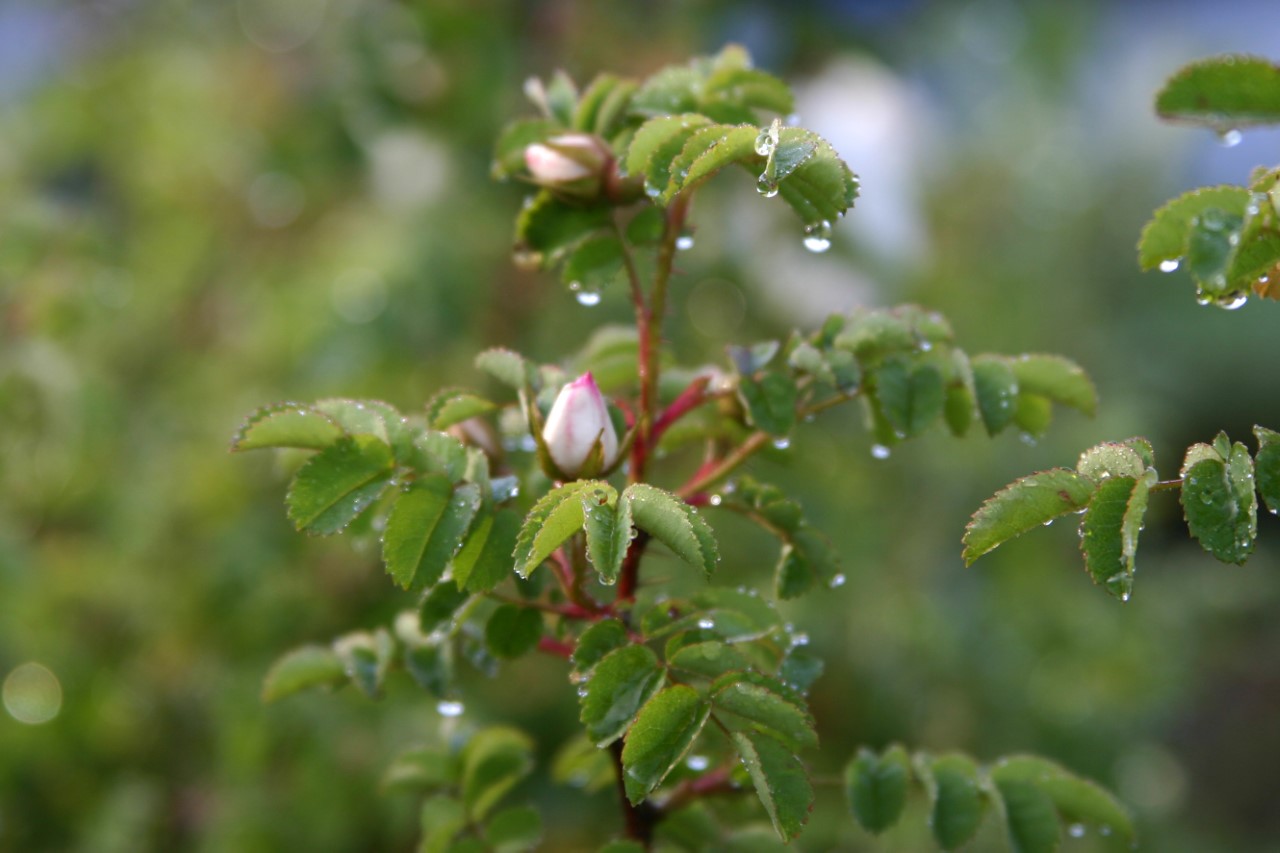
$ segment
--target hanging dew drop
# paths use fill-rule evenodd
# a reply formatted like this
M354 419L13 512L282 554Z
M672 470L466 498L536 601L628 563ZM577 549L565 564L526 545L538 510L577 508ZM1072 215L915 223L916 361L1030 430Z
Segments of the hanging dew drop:
M463 702L446 700L442 700L437 703L436 709L440 715L449 718L454 718L460 716L464 710Z
M1219 134L1219 141L1222 146L1228 148L1237 146L1242 140L1242 133L1237 129L1229 129Z
M722 496L718 494L714 494L709 497L708 502L711 506L720 506L723 500Z
M1164 273L1171 273L1178 270L1182 259L1167 259L1159 263L1159 270Z
M772 442L774 448L781 450L787 450L790 446L790 439L784 437L776 439Z
M709 618L703 618L698 621L697 624L700 629L709 630L714 628L715 624L713 620Z
M827 251L831 244L831 226L828 221L824 220L805 227L804 247L811 252L820 253Z
M576 293L575 297L578 303L586 307L592 307L600 304L602 297L600 293L593 291L583 290Z
M840 572L832 577L829 583L829 588L836 589L841 587L846 583L847 579L845 575Z
M1084 825L1079 823L1073 823L1068 828L1068 834L1073 838L1081 838L1085 835L1086 829Z
M879 444L873 444L870 449L872 457L879 460L884 460L889 458L891 454L891 450L887 446Z
M1217 306L1226 310L1236 310L1243 306L1247 301L1247 295L1240 293L1223 296L1214 302Z
M710 764L710 760L707 756L697 755L690 755L686 760L686 764L691 771L700 772L706 770Z
M778 193L778 185L765 174L761 174L758 179L757 190L760 195L765 198L774 198Z
M692 249L695 244L694 237L688 233L682 233L677 238L675 242L675 248L679 251L687 251Z

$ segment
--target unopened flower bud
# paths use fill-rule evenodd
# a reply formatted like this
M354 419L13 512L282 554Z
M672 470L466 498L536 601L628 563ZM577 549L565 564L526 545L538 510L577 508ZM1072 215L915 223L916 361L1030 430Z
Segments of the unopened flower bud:
M604 399L590 371L562 388L551 409L544 426L542 436L551 459L565 475L574 476L580 474L593 455L599 454L598 468L607 468L614 462L618 452L618 439Z
M582 133L567 133L527 146L524 152L525 162L534 183L564 195L580 198L593 198L599 196L604 176L613 168L613 156L607 145L597 137Z

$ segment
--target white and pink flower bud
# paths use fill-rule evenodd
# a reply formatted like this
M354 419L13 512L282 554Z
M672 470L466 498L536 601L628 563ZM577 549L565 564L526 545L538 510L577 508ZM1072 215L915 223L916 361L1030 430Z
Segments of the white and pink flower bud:
M557 192L578 197L594 197L598 195L607 171L611 168L613 157L607 145L597 137L582 133L567 133L527 146L524 152L525 163L534 183Z
M568 477L578 476L596 452L600 454L598 465L601 470L610 467L618 455L618 439L604 399L590 371L562 388L546 419L542 434L547 450L553 462Z

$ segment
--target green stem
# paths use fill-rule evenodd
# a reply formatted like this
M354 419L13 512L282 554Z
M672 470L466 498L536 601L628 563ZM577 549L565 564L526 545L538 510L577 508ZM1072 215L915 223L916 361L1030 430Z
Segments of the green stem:
M1174 480L1161 481L1151 486L1149 491L1153 492L1162 491L1170 491L1181 487L1183 483L1183 479L1179 478Z

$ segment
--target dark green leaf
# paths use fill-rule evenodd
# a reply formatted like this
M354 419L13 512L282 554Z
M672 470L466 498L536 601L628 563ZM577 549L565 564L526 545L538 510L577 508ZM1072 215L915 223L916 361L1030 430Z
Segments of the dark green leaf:
M655 694L643 705L627 733L622 755L626 793L630 803L635 804L646 798L681 760L704 725L709 713L709 707L692 688L677 684Z
M1006 541L1062 515L1076 511L1086 506L1095 487L1091 481L1068 469L1057 468L1024 477L1007 486L985 502L968 524L964 536L964 559L967 565Z
M766 372L759 379L743 376L739 383L739 391L752 423L758 428L773 435L786 435L794 426L796 417L797 389L794 380L785 374L778 372Z
M453 646L446 642L438 644L423 644L406 647L403 656L405 668L416 683L439 699L445 699L449 694L453 684L454 670Z
M1261 495L1268 510L1273 514L1280 512L1280 434L1260 426L1254 426L1254 432L1259 444L1259 450L1256 456L1256 467L1257 489Z
M859 749L857 756L847 765L845 772L845 790L853 814L864 829L877 835L897 823L905 804L910 774L909 758L901 746L893 745L880 756L865 748Z
M1138 246L1140 267L1145 270L1155 269L1164 264L1175 264L1183 259L1187 252L1188 236L1192 221L1208 210L1215 209L1226 211L1242 217L1249 202L1249 191L1242 187L1227 185L1197 189L1179 196L1158 209L1143 230Z
M886 361L876 373L876 393L884 415L896 433L906 436L918 435L934 423L942 412L945 400L943 379L936 367L928 363L912 364L904 359L895 358Z
M793 696L785 697L751 681L737 681L732 673L718 679L710 698L716 711L729 712L750 721L784 743L794 751L817 746L818 741L811 716L803 705L793 701Z
M665 680L665 674L655 654L647 646L627 645L608 653L594 666L581 699L581 720L592 740L600 747L606 746L623 735L641 708L662 686Z
M768 734L760 732L734 732L731 736L744 766L780 838L787 842L797 836L807 821L814 799L813 790L803 766L788 746Z
M518 260L535 263L545 268L560 259L567 250L589 235L611 228L609 207L583 207L562 201L545 189L522 209L516 223L515 246Z
M628 486L619 502L629 502L631 515L635 526L649 533L687 562L702 569L709 577L719 559L714 536L708 524L694 508L670 493L648 484L638 483Z
M299 530L320 534L330 534L340 531L379 497L391 479L394 464L390 448L384 441L370 435L358 435L340 439L311 458L297 473L287 494L288 514Z
M1256 498L1252 484L1252 464L1244 447L1239 444L1240 452L1232 450L1230 467L1217 451L1207 445L1198 444L1188 449L1182 472L1181 501L1189 530L1205 549L1223 562L1243 563L1252 551L1256 534Z
M471 597L469 593L459 588L456 584L444 582L436 585L425 595L419 609L419 630L424 634L429 634L442 624L452 620L456 611Z
M777 677L788 686L802 694L807 692L824 671L825 662L807 645L794 645L789 649L784 657Z
M1014 853L1053 853L1058 849L1061 832L1057 815L1051 797L1033 782L1018 778L1009 778L1001 774L998 768L993 773L993 780L1003 802L1009 840Z
M594 623L580 634L572 658L575 670L581 673L587 673L609 652L627 645L629 639L626 626L619 619L607 618Z
M1264 58L1244 55L1223 55L1199 61L1185 66L1166 82L1156 97L1156 111L1164 118L1195 123L1223 132L1242 126L1280 122L1280 68Z
M393 658L395 647L394 641L385 629L380 629L375 633L357 632L345 635L334 641L333 650L342 662L347 677L371 698L378 698L381 694L382 685Z
M935 840L945 850L953 850L969 841L976 832L984 816L986 802L979 784L976 765L970 759L958 753L931 759L924 758L916 764L926 782L932 803L931 826Z
M480 731L471 737L462 751L462 799L472 820L480 820L516 784L533 769L532 743L528 737L517 730L505 727L491 727Z
M746 657L733 646L717 640L708 640L684 645L668 656L669 666L709 678L716 678L729 671L746 669L751 665Z
M263 702L272 702L311 687L332 687L346 681L345 667L340 657L329 648L313 645L293 649L274 663L264 679L262 695Z
M535 849L542 835L542 824L540 814L534 807L521 806L506 809L493 815L489 820L484 832L490 850L494 853L521 853Z
M795 548L791 543L785 543L781 551L778 564L775 571L775 581L774 585L775 595L780 599L792 599L809 591L816 583L816 573L813 565L804 552Z
M465 484L455 489L445 477L436 474L416 481L399 494L388 517L383 539L382 555L391 577L405 589L416 583L420 588L432 585L438 581L469 528L480 503L479 488L472 484Z
M232 450L238 451L269 447L292 447L323 450L343 435L343 430L332 418L309 407L293 404L283 404L260 409L249 417L232 441Z
M513 553L521 522L519 515L510 509L502 509L492 513L486 513L477 520L462 547L453 560L453 578L459 587L470 592L488 592L513 573Z
M451 849L451 844L456 836L465 829L467 822L465 810L462 804L452 797L441 795L426 800L422 806L420 818L422 832L417 853L445 853Z
M1060 816L1065 821L1082 826L1091 826L1122 844L1133 845L1135 834L1131 819L1125 809L1111 794L1092 782L1073 775L1055 763L1037 756L1013 756L1000 760L992 771L993 778L1022 780L1033 783L1050 797Z
M1016 411L1016 399L1018 392L1018 380L1008 360L998 356L982 355L971 360L978 410L989 435L993 436L1005 428L1012 420Z
M491 654L500 659L514 659L526 653L536 646L542 633L543 625L542 617L537 609L510 604L504 604L497 608L486 623L485 632L485 642Z
M1023 354L1011 360L1011 366L1020 392L1040 395L1062 405L1069 406L1091 416L1096 413L1097 395L1093 383L1081 368L1072 361L1061 356L1041 354Z
M1192 218L1188 234L1185 260L1187 268L1199 286L1200 299L1206 301L1225 301L1234 299L1237 289L1236 283L1227 278L1243 224L1242 217L1218 208L1209 208Z
M1139 477L1116 476L1103 479L1091 499L1081 524L1081 548L1084 554L1087 569L1095 582L1123 601L1127 601L1132 591L1137 543L1148 500L1150 488L1156 482L1155 471L1148 470Z
M623 246L614 234L600 234L587 237L567 252L561 272L561 279L571 290L583 294L596 294L616 279L623 267Z
M602 582L608 586L616 582L621 565L634 535L630 501L610 500L608 493L600 490L582 492L582 498L588 559L599 574Z

